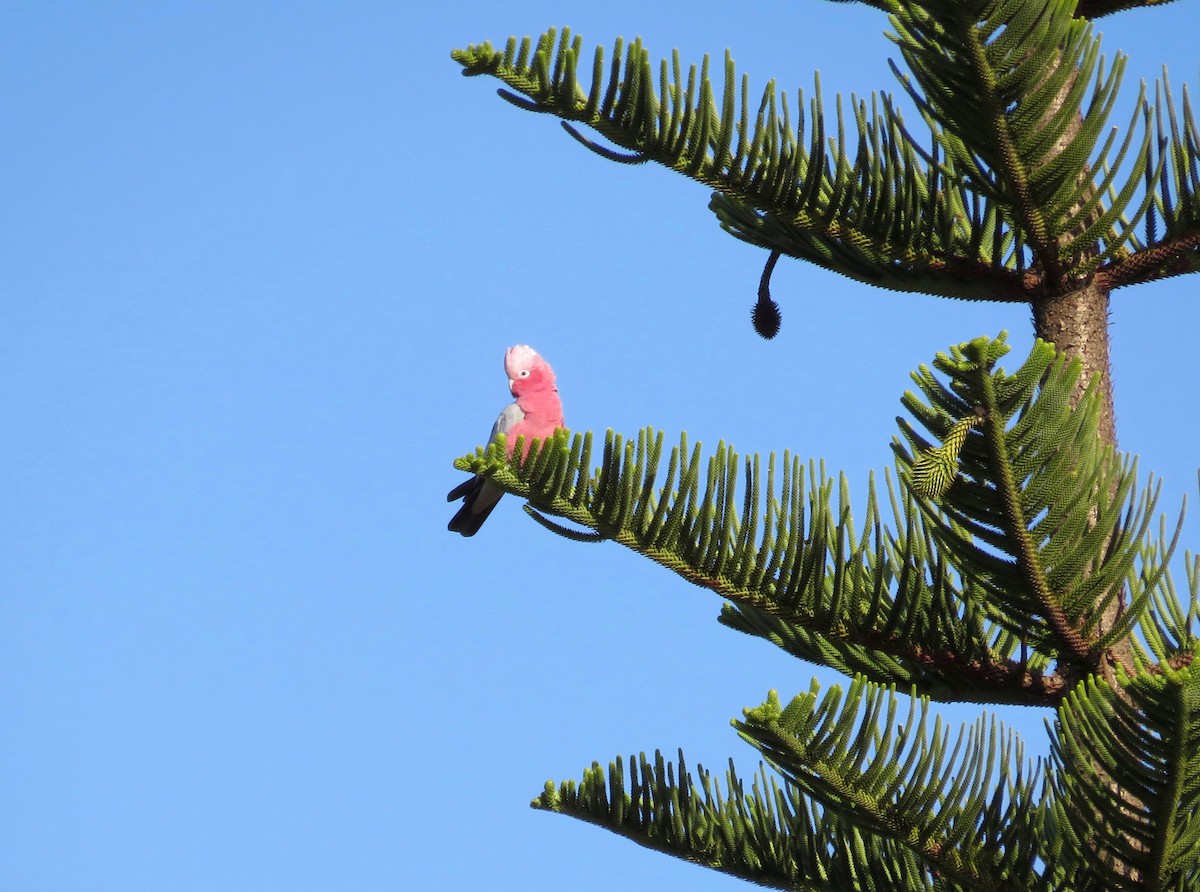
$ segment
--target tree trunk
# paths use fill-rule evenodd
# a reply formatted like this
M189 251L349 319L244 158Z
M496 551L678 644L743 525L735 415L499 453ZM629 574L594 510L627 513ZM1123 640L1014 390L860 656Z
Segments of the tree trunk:
M1079 290L1045 296L1032 304L1035 335L1053 343L1059 351L1080 358L1083 365L1082 374L1074 396L1077 401L1095 375L1099 377L1101 396L1101 414L1098 433L1102 440L1116 448L1116 435L1109 345L1109 294L1093 281Z
M1073 397L1077 402L1094 378L1098 378L1101 402L1098 435L1101 440L1116 449L1116 437L1109 337L1109 293L1093 281L1080 289L1042 298L1033 304L1033 317L1036 336L1055 344L1057 349L1081 360L1083 369ZM1104 665L1098 667L1106 676L1113 672L1118 661L1131 668L1130 649L1128 642L1121 642L1110 650ZM1119 595L1104 611L1099 630L1102 634L1112 627L1125 608L1125 598Z

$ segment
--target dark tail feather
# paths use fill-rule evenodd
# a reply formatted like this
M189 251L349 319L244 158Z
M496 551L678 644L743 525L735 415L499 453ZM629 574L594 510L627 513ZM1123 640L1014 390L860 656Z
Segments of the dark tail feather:
M465 481L450 492L447 497L447 501L453 501L463 497L464 503L448 524L447 529L452 532L457 532L466 538L475 535L492 511L503 493L494 487L485 487L486 481L482 476L475 476Z
M474 476L467 479L450 491L447 496L447 501L450 502L470 496L475 494L481 486L482 482L482 478L478 476Z

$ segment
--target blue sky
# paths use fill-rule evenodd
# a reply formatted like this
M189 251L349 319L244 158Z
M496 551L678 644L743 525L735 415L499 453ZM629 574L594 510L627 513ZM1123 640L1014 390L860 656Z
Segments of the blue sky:
M617 0L602 4L446 2L408 14L396 3L9 3L0 45L3 187L0 240L3 497L0 501L0 886L23 890L188 890L733 888L741 884L526 806L547 779L575 778L591 761L660 748L722 771L730 755L747 775L757 762L727 723L776 687L786 697L830 676L716 624L719 600L614 545L578 546L544 533L508 498L474 540L447 534L445 493L462 478L450 461L481 443L507 396L501 361L507 345L531 343L555 366L570 427L631 433L646 424L745 452L789 449L845 470L860 497L870 469L883 470L908 371L950 344L1008 328L1020 359L1030 342L1027 310L880 292L796 263L781 263L773 284L785 321L775 342L760 341L747 321L764 255L722 234L707 210L707 190L661 169L616 167L580 149L550 120L521 113L495 98L492 82L460 78L451 48L570 24L590 44L643 35L654 55L732 52L757 89L770 77L807 89L819 68L827 96L893 88L882 16L864 7L816 2L645 4ZM1195 279L1116 293L1112 313L1120 443L1165 479L1164 508L1196 490ZM1195 77L1195 8L1181 4L1101 22L1107 49L1131 52L1126 97L1167 62L1176 86ZM1005 713L1042 752L1041 713Z

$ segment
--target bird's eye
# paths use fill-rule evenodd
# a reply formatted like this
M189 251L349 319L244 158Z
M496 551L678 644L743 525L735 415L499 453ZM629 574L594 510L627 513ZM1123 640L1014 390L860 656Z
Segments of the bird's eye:
M531 374L531 370L526 369L519 371L518 378L527 378Z

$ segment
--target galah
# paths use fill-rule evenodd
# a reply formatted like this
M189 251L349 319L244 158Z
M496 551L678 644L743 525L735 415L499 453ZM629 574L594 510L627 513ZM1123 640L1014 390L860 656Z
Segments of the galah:
M553 370L543 358L529 346L519 345L508 349L505 354L504 365L511 393L516 399L501 412L492 428L489 443L501 433L506 434L506 448L510 459L518 437L524 436L523 458L527 454L534 438L544 441L557 429L563 427L563 413ZM449 523L448 530L472 537L487 518L503 494L502 490L477 475L451 490L447 497L448 502L463 498L465 502Z

